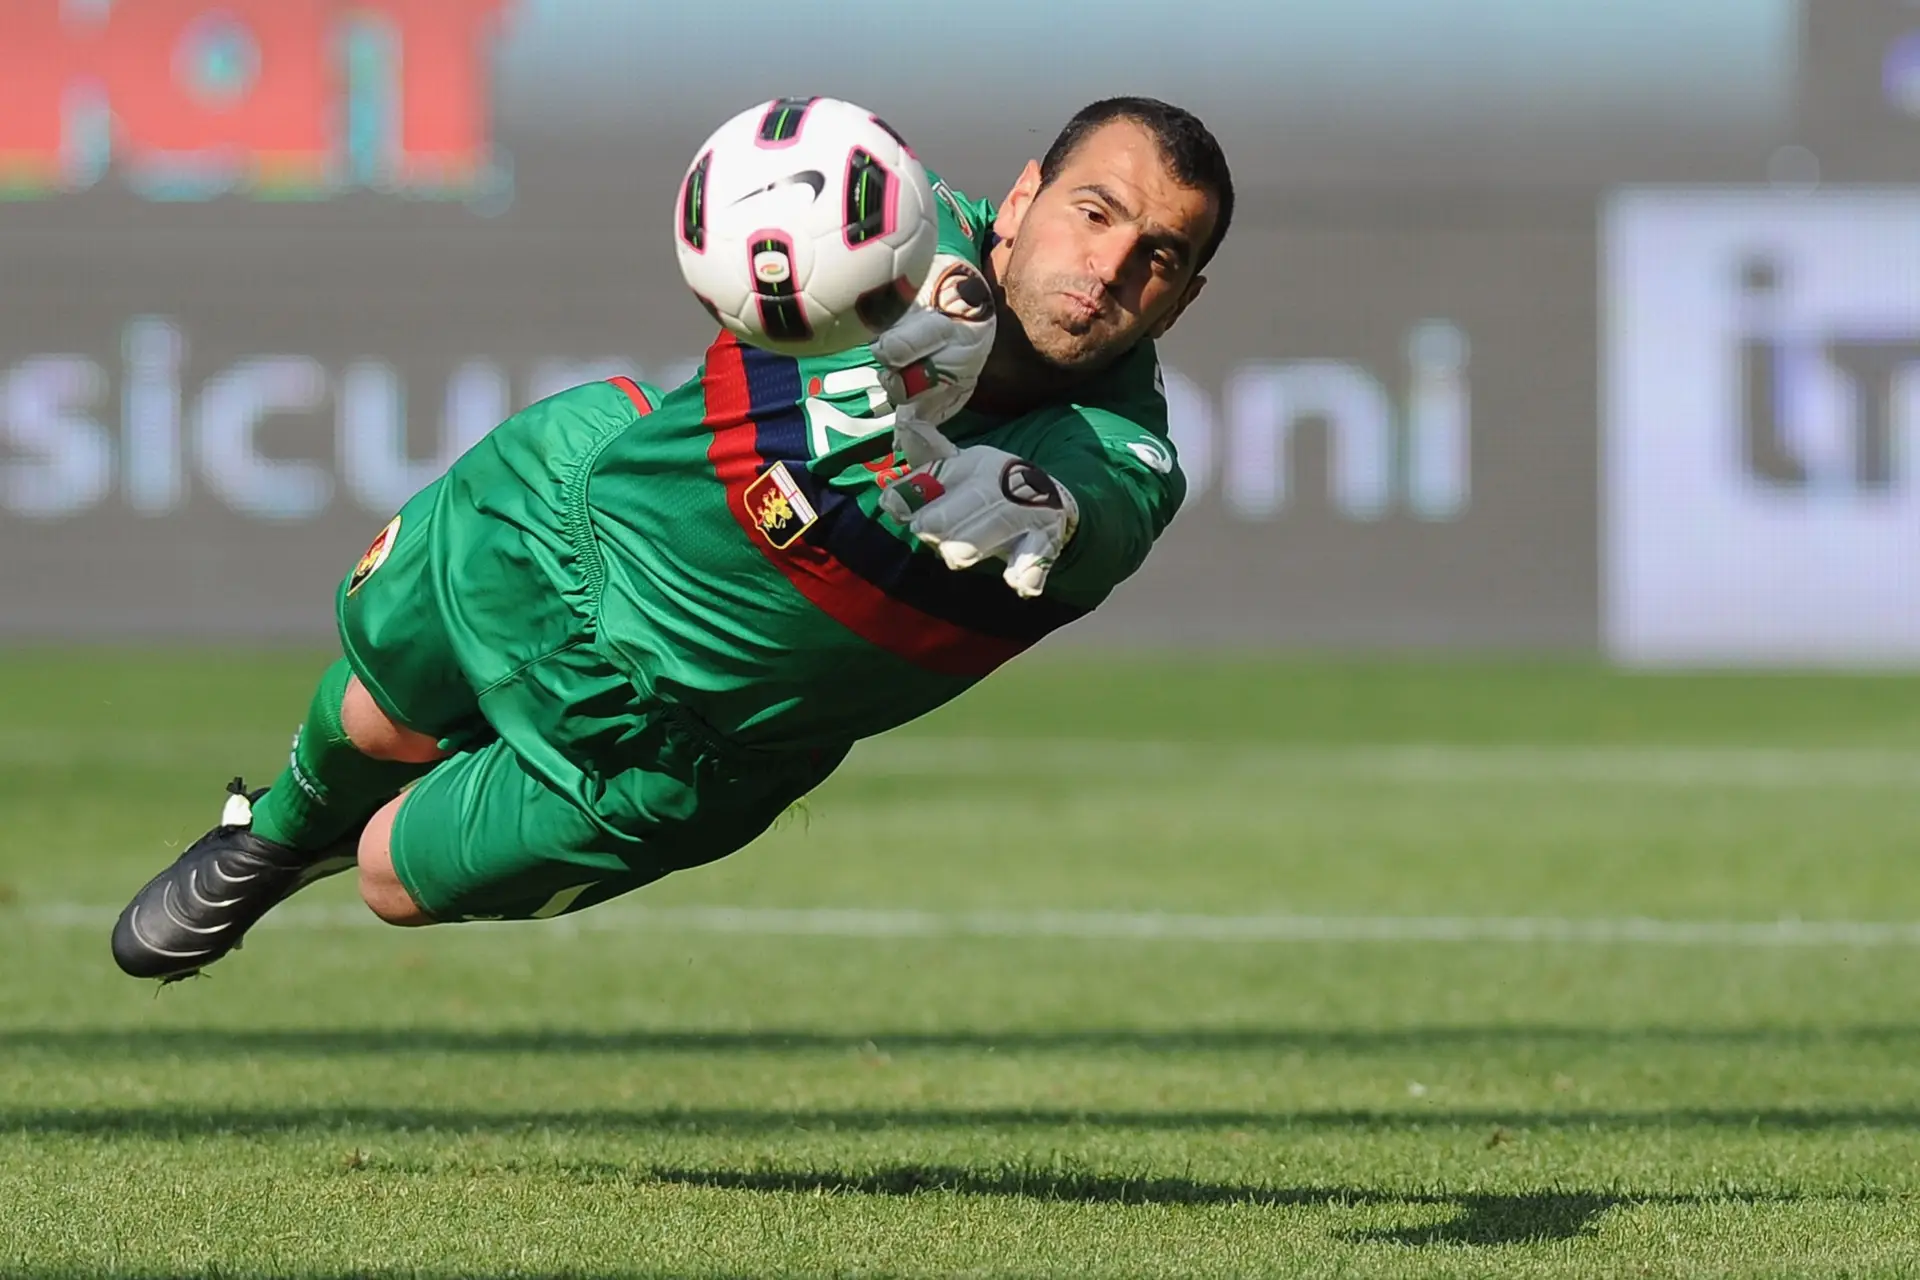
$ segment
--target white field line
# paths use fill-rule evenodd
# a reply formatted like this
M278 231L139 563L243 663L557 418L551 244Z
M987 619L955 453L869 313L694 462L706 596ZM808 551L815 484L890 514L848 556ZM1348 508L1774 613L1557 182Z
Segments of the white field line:
M902 738L880 739L861 744L844 768L858 776L957 777L1022 773L1037 776L1136 778L1144 774L1183 779L1194 774L1231 781L1356 781L1445 784L1587 784L1678 787L1920 787L1920 752L1843 748L1475 746L1445 744L1327 748L1088 739Z
M892 736L860 743L840 772L850 777L923 779L985 777L1057 778L1133 785L1145 776L1164 781L1269 784L1340 782L1450 785L1572 785L1807 789L1920 788L1920 750L1825 747L1618 746L1600 747L1549 745L1480 746L1450 744L1332 747L1068 738L1016 738ZM213 791L238 767L277 765L285 751L284 738L196 729L90 735L0 730L0 766L37 764L94 767L175 765L202 759Z
M1820 920L1739 921L1545 917L1253 915L1098 911L945 911L863 908L791 909L729 906L645 907L617 903L549 922L473 924L458 931L528 930L528 937L612 932L846 939L1011 939L1252 944L1269 943L1578 945L1764 949L1920 947L1920 922ZM104 938L118 909L73 903L43 903L0 908L0 927L99 930ZM385 927L360 907L293 904L273 913L266 927L329 930Z

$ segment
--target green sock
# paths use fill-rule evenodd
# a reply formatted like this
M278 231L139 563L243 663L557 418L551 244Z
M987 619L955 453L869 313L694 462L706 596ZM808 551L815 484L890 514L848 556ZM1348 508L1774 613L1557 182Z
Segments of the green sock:
M426 773L433 765L374 760L353 746L342 724L341 710L351 671L344 658L330 666L320 680L306 719L295 739L288 766L253 807L252 829L264 838L302 850L320 852L356 830L408 783Z

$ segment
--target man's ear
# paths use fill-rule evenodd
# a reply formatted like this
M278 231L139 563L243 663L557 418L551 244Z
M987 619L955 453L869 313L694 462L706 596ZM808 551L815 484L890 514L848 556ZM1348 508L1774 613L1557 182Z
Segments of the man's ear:
M1174 307L1149 330L1149 338L1157 340L1170 330L1187 308L1201 293L1207 281L1206 277L1197 275L1186 287Z
M1038 162L1030 159L996 212L993 230L1001 241L1012 241L1041 187L1041 170Z

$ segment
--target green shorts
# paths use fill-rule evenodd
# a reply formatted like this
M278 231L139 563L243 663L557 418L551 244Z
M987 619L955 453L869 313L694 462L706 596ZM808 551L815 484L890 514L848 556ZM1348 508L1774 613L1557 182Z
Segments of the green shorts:
M336 615L347 660L372 697L397 724L434 736L455 753L415 783L402 801L391 839L394 868L419 908L440 921L548 917L595 904L682 869L715 860L743 847L837 767L847 747L776 751L743 747L720 738L684 708L655 696L609 662L598 647L592 604L598 553L579 516L576 486L600 444L628 421L610 398L606 423L531 409L493 431L405 506L338 590Z

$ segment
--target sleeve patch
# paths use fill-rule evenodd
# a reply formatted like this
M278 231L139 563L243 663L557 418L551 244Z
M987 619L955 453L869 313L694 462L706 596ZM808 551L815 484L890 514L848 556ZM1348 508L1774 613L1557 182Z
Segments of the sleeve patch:
M1174 461L1170 451L1163 443L1153 439L1142 439L1128 442L1125 447L1153 471L1163 476L1171 474L1174 466Z

